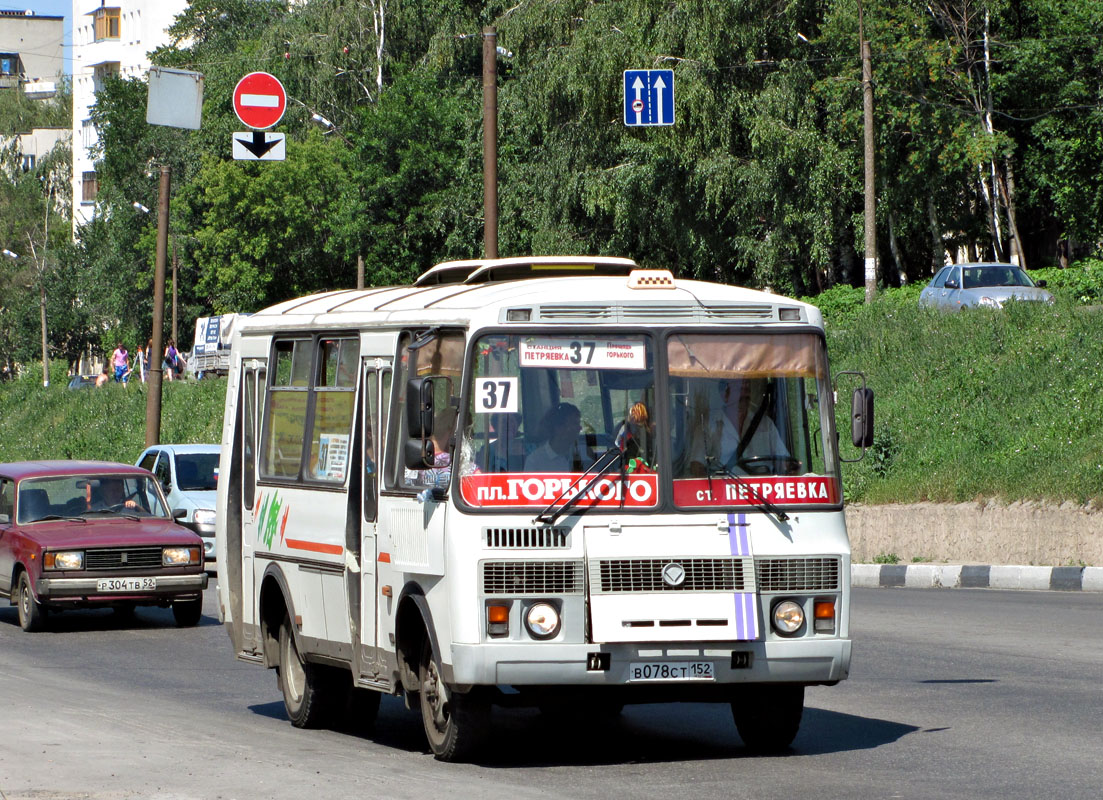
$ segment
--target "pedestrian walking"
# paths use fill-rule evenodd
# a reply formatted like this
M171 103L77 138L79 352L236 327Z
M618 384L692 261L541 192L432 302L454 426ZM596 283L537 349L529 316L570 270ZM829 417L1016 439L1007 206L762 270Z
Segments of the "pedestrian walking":
M129 354L125 346L120 341L116 347L112 354L111 360L114 368L114 378L115 382L119 382L126 383L129 372Z
M162 367L168 381L172 381L176 374L179 355L175 345L174 339L169 339L168 344L165 349Z

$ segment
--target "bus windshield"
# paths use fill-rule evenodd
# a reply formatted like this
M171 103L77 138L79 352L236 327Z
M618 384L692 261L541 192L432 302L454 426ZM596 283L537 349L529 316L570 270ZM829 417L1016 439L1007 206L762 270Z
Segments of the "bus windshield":
M549 335L494 334L481 337L475 344L464 430L459 451L461 497L477 507L535 506L565 499L589 482L578 478L611 448L620 452L621 460L588 490L582 506L653 507L659 503L660 475L671 476L674 503L680 507L839 503L840 499L830 413L828 370L822 339L813 333L675 333L666 338L665 374L658 374L652 336L643 333L589 338ZM670 400L661 417L655 403L657 394Z
M655 405L655 361L651 337L646 334L585 337L516 334L484 336L476 342L470 398L460 457L463 498L473 505L533 505L551 502L568 490L576 478L613 447L623 454L625 478L620 479L620 471L591 488L595 502L604 494L600 504L617 504L626 493L631 505L653 506L657 503Z
M829 402L824 401L830 389L823 343L813 334L684 334L671 335L666 343L671 403L670 439L674 499L678 506L741 505L755 500L773 503L835 503L839 500Z

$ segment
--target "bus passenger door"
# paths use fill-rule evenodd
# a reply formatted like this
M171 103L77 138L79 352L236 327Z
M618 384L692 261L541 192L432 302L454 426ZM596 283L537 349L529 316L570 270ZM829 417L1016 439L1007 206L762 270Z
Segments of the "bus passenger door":
M384 680L386 675L377 640L378 580L377 560L378 556L377 530L380 460L382 454L380 409L380 383L385 385L384 391L389 391L390 379L390 363L381 359L365 359L361 384L363 393L359 405L361 416L359 422L362 427L360 462L362 483L360 495L360 555L359 559L360 603L357 625L359 632L359 675L367 680Z

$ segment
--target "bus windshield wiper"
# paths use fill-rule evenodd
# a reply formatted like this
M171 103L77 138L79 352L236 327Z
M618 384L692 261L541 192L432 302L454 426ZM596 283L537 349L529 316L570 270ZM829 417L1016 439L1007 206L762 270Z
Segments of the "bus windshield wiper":
M711 481L714 474L734 480L738 485L745 486L750 492L752 503L760 510L774 515L779 522L785 522L789 520L789 515L775 506L769 501L762 497L753 483L738 475L722 464L717 464L718 460L707 455L705 459L707 472L710 483L709 491L712 495Z
M594 486L597 481L612 471L613 467L619 465L622 475L622 480L626 480L625 465L625 455L618 445L613 445L598 457L584 473L577 478L550 503L542 512L535 517L535 521L547 524L552 524L578 502L580 498ZM606 459L608 459L576 493L560 506L556 508L567 494L573 489Z

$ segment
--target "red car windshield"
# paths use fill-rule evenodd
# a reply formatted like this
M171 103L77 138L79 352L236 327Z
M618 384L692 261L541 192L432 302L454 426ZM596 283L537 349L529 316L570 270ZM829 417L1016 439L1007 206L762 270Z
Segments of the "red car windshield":
M19 483L16 505L17 523L26 524L54 519L113 514L147 517L168 518L169 514L153 479L142 475L72 475L60 477L24 480Z

